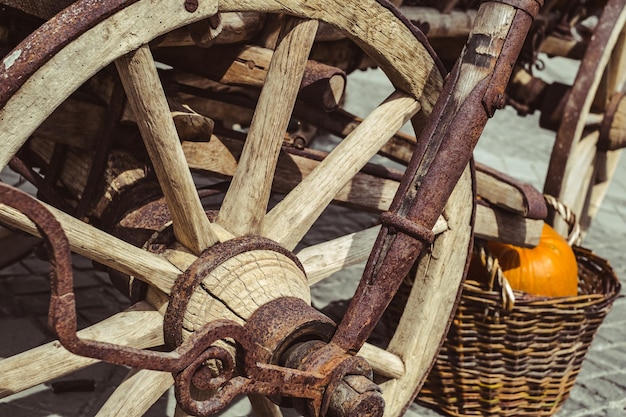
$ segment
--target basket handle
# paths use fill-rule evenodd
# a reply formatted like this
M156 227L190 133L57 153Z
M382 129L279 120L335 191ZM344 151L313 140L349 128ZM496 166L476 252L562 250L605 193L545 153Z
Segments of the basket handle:
M486 242L481 240L476 242L474 249L475 252L479 257L481 264L487 269L489 276L488 287L489 291L494 291L494 288L499 288L500 298L501 305L507 313L513 310L515 303L515 295L499 264L498 259L493 256L489 251L487 247Z
M568 225L568 236L565 238L570 246L577 246L581 244L582 240L582 235L580 225L576 218L576 214L567 206L560 201L555 197L551 195L545 194L544 198L549 207L551 207Z

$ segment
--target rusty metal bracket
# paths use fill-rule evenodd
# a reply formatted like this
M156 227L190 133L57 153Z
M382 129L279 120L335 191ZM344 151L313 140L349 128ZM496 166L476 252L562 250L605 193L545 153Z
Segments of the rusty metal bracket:
M496 39L486 17L480 20L482 27L475 27L462 54L448 78L426 126L417 142L417 146L389 211L416 225L418 229L432 229L443 209L454 187L471 158L473 150L489 117L505 102L504 91L527 32L532 22L531 14L518 8L526 3L511 5L515 10L504 39ZM398 289L402 281L424 248L423 242L407 233L391 233L388 227L382 227L356 292L331 342L340 346L350 353L358 351L371 332ZM482 3L479 14L488 13L493 10L493 2ZM468 72L472 73L472 85L468 85Z
M432 244L435 236L432 230L399 215L391 212L384 212L379 217L382 224L389 229L389 234L395 234L399 232L406 234L428 245Z

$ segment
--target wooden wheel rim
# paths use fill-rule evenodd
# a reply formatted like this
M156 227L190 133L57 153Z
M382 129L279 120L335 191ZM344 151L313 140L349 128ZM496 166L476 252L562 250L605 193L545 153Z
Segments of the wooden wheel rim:
M592 197L598 161L596 149L597 137L592 137L595 133L583 137L587 117L590 113L604 73L615 53L619 56L623 51L614 50L623 31L626 20L626 3L622 0L614 0L607 3L597 25L597 29L586 51L581 63L564 111L564 116L559 127L552 153L544 187L544 193L556 196L565 204L574 210L583 228L587 228L603 197L602 195ZM613 166L619 157L620 151L613 151ZM623 78L620 84L616 92L621 92L624 82ZM611 97L607 97L606 108ZM562 223L556 227L565 227ZM611 172L608 177L610 182Z

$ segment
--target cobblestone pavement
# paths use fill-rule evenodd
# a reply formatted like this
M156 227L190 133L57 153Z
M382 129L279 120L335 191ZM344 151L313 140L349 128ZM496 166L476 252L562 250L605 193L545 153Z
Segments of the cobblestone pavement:
M558 417L616 417L626 415L626 300L620 297L598 332L576 384L563 410L558 413ZM7 357L50 340L52 336L45 325L49 299L47 272L48 265L34 253L21 261L0 270L0 357ZM60 379L75 382L68 392L54 392L53 388L63 391L63 387L53 383L38 386L19 394L0 400L0 417L72 417L93 416L127 372L125 368L104 364L99 364ZM476 154L477 160L529 182L541 189L551 142L549 134L538 129L536 117L519 118L511 111L507 110L500 113L490 122ZM626 163L622 162L609 194L586 240L586 246L609 260L621 278L626 277L626 254L623 249L626 236ZM110 286L106 274L93 268L91 263L77 256L74 265L75 269L80 327L97 322L117 312L128 302ZM172 416L174 407L172 395L169 391L147 412L149 417ZM227 416L246 416L250 414L249 404L243 399L223 414ZM406 416L439 417L438 412L413 404ZM0 247L2 251L9 250L8 246Z

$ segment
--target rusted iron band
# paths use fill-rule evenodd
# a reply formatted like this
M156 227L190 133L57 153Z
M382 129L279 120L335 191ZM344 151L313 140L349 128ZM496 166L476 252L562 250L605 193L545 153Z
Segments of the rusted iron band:
M533 19L538 15L540 10L544 3L544 0L488 0L491 2L496 2L506 4L528 13Z
M297 267L304 272L304 268L295 255L275 242L265 238L253 236L243 236L220 243L206 249L197 259L176 281L171 291L171 298L167 308L164 324L164 331L165 341L171 348L183 344L182 333L183 321L187 306L193 293L204 278L220 265L229 259L245 252L257 250L268 250L276 252L285 256L292 260Z
M6 56L0 65L0 107L4 106L10 98L28 79L33 74L63 48L83 33L118 11L138 1L139 0L79 0L43 24L40 28L25 39Z
M432 230L397 214L390 212L385 212L380 215L379 219L383 225L389 228L389 233L394 234L397 232L401 232L410 236L428 245L429 245L434 241L435 235Z

